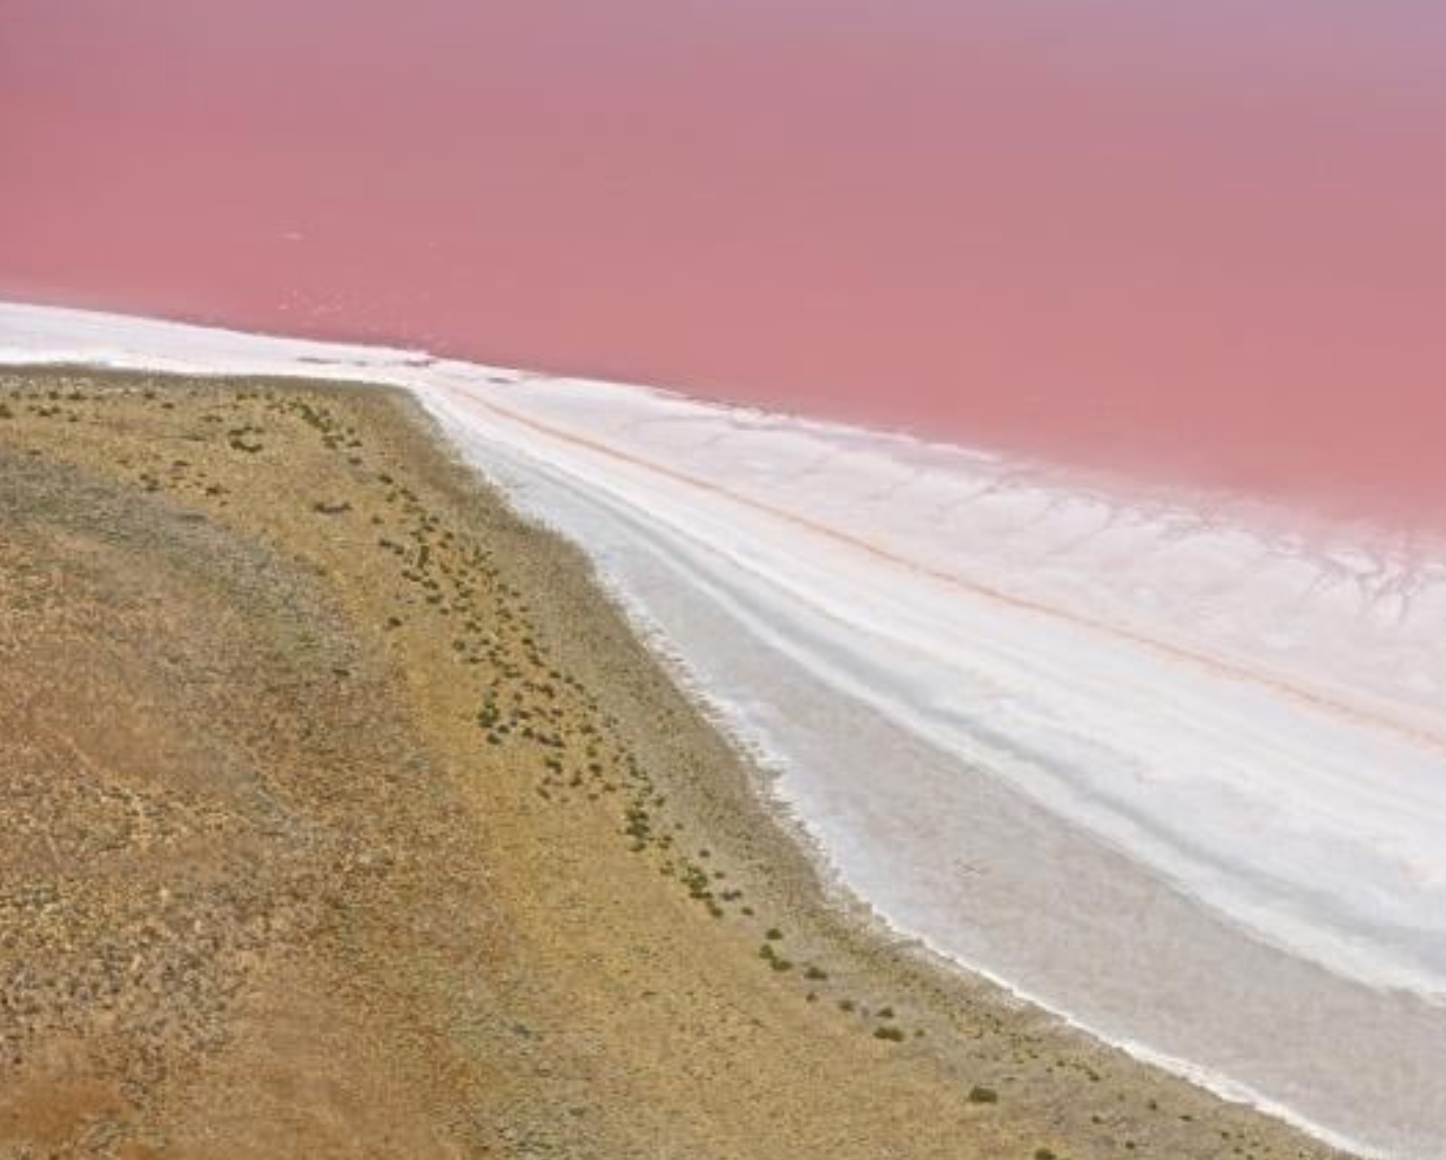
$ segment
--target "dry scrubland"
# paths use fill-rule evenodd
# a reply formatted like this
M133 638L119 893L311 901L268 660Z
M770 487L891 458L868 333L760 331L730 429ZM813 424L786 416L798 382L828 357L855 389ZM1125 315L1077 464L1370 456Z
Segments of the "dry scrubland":
M649 659L565 544L520 522L438 446L413 404L395 393L258 380L214 382L50 370L0 375L0 1157L332 1157L821 1158L1280 1157L1328 1154L1281 1126L1139 1066L928 962L827 901L797 846L758 801L749 771Z

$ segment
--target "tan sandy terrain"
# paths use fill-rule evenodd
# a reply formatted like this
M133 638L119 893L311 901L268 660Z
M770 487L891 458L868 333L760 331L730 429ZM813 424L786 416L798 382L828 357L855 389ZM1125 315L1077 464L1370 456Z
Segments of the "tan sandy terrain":
M439 445L412 403L390 392L255 380L212 382L65 371L0 372L0 1157L352 1157L795 1158L1304 1157L1330 1154L1287 1128L1138 1064L931 962L826 897L805 855L763 802L757 777L683 697L595 586L576 551L518 520Z

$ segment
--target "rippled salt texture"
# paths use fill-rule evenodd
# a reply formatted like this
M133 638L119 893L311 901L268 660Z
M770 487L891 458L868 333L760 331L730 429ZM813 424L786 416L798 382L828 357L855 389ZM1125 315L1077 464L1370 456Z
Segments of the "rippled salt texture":
M97 315L0 307L0 360L68 359L173 369L321 374L410 386L470 459L507 488L517 504L572 536L738 732L780 760L779 793L815 837L834 874L896 926L1131 1049L1360 1146L1403 1156L1446 1157L1446 620L1446 549L1427 539L1308 525L1236 501L1155 493L974 452L702 403L639 388L522 375L409 354L250 337Z

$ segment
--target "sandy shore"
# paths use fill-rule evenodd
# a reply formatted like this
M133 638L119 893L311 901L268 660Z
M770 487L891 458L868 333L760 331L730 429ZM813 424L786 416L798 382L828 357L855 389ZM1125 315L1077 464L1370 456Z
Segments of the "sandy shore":
M674 686L563 541L520 522L440 445L414 405L397 392L260 380L218 382L62 370L0 373L0 829L0 954L0 1155L752 1157L1301 1157L1333 1154L1285 1126L1113 1052L894 941L825 888L750 769Z

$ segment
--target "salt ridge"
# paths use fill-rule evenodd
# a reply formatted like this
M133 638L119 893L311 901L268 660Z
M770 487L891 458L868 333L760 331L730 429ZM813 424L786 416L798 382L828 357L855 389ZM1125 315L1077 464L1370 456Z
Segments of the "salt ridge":
M468 458L530 512L576 539L627 601L642 611L734 728L781 758L780 791L842 879L898 927L1143 1054L1366 1148L1398 1155L1446 1156L1446 1086L1429 1062L1446 1047L1446 549L1420 535L1291 523L1246 501L1135 488L995 455L704 403L646 388L522 374L400 351L245 335L85 312L0 304L0 363L66 362L206 373L284 374L388 383L413 390ZM1138 988L1184 959L1174 940L1219 947L1224 974L1257 963L1258 996L1200 995L1198 1016L1158 1018L1073 980L1100 955L1082 948L1078 962L1046 930L1023 927L1006 903L1035 889L1078 907L1102 906L1125 879L1148 893L1159 928L1140 936ZM987 884L964 885L939 871L982 840L976 781L1002 817L1071 852L1070 863L1041 869L1005 848L987 856ZM1359 1023L1358 1057L1376 1059L1383 1083L1354 1100L1310 1054ZM1256 1011L1303 984L1317 1000L1289 1016L1257 1058L1240 1058ZM833 747L790 719L824 713L852 738ZM1131 915L1112 916L1125 938Z

